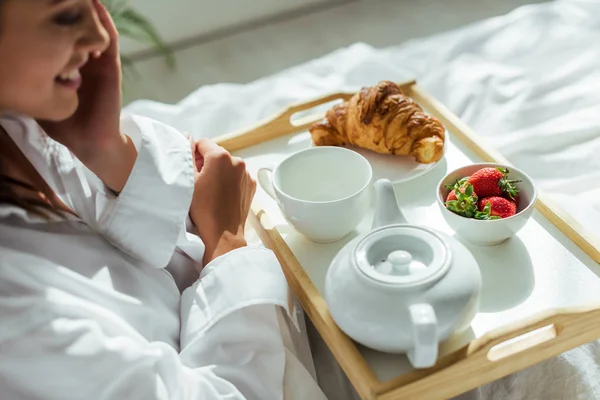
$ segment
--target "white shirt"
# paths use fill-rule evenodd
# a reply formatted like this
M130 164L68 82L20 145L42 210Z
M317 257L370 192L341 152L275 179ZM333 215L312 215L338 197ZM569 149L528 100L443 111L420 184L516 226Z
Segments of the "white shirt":
M312 377L287 347L282 330L281 309L293 320L293 301L278 261L269 249L249 246L223 255L206 266L198 277L194 264L201 262L204 251L203 243L193 230L188 215L193 189L193 161L189 142L180 132L147 118L132 116L122 117L122 131L132 138L139 154L124 190L116 198L96 177L63 146L49 138L33 119L10 115L0 120L3 127L62 201L79 216L53 217L49 222L13 206L0 205L0 398L5 399L124 399L170 399L325 399Z

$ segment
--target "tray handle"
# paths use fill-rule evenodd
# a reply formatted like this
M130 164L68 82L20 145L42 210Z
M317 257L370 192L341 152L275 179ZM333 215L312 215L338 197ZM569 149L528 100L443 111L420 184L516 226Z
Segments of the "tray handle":
M561 309L545 313L534 318L492 331L478 339L472 341L468 347L467 356L485 357L488 361L493 363L528 350L544 343L548 343L545 347L552 347L551 341L559 338L562 342L571 340L580 336L585 332L579 331L592 322L594 316L599 317L600 312L598 308L586 309ZM591 335L592 339L598 335Z
M311 124L323 118L325 113L317 113L293 120L293 118L298 112L306 111L321 105L338 100L348 100L356 93L344 92L335 92L307 101L297 103L289 106L273 117L264 120L260 122L252 128L226 134L215 139L216 143L220 145L230 152L236 151L251 146L292 133L303 131L310 127ZM398 83L402 89L406 90L416 83L415 79Z
M246 148L279 137L306 129L314 122L323 117L324 113L305 117L296 121L292 122L292 117L299 112L313 108L322 104L337 100L344 100L348 99L353 95L350 93L339 92L329 94L313 100L290 106L274 116L268 119L262 121L250 129L231 133L215 138L215 142L231 152Z
M517 323L492 331L471 343L459 351L444 358L432 369L415 372L381 384L378 391L380 400L391 400L411 398L424 390L429 390L442 398L451 398L481 385L501 378L517 370L521 370L574 348L577 344L590 342L600 337L600 305L594 307L555 309Z

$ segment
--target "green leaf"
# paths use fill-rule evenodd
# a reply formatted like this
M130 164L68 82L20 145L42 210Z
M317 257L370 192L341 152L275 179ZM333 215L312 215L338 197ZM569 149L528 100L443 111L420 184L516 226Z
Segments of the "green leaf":
M446 201L445 204L447 209L459 215L470 218L474 216L477 211L477 197L469 196L458 189L455 189L454 192L458 200L454 200Z
M465 194L468 196L472 196L474 192L473 185L471 184L467 184L465 190Z
M121 55L121 59L122 67L124 74L124 75L128 75L132 77L139 78L140 76L138 72L135 68L135 65L133 61L129 58L123 55Z
M128 0L101 0L109 12L121 37L126 37L138 42L149 45L165 58L167 65L170 69L174 69L176 64L175 58L173 52L164 41L153 25L147 18L137 11L131 8ZM124 75L134 76L139 76L135 70L133 63L134 62L121 54Z
M102 2L113 17L117 15L127 8L129 4L128 5L128 0L102 0Z
M451 189L453 190L458 188L459 186L459 182L458 180L452 184L448 184L444 185L445 187L446 188Z
M120 12L118 20L119 20L120 32L124 32L125 35L144 43L151 45L161 53L166 58L167 64L172 69L175 65L175 59L172 51L164 42L154 27L143 15L132 9L128 8Z
M521 182L521 180L510 180L503 178L501 178L498 183L499 186L503 192L508 194L510 198L514 200L514 198L518 195L519 191L515 184Z
M475 215L475 219L484 220L491 220L500 219L500 217L499 216L491 215L491 203L489 202L488 201L484 207L483 211L477 211Z
M445 188L453 190L456 190L462 187L467 181L468 177L466 177L464 178L459 179L453 184L445 184L444 187Z

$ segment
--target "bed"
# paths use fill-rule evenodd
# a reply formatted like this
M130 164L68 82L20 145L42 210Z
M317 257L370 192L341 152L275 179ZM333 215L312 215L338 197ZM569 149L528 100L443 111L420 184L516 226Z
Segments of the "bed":
M123 112L146 115L198 136L214 136L245 128L276 113L292 102L304 100L337 90L356 90L384 79L396 80L415 79L497 149L513 164L529 173L538 185L594 235L600 237L600 66L600 0L560 0L552 2L521 7L506 15L486 20L452 31L381 49L358 43L298 66L247 84L219 84L201 87L176 104L164 104L141 99L127 106ZM594 342L462 396L459 399L600 399L600 345ZM306 358L305 362L314 364L317 376L330 399L347 399L353 395L340 371L308 323L307 331L311 341L313 359Z

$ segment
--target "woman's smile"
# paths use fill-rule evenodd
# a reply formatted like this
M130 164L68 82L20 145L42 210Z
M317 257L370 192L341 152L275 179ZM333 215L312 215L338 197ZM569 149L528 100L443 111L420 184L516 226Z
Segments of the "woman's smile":
M86 65L89 59L86 58L74 64L72 63L65 71L61 73L55 78L55 82L60 85L64 87L69 89L76 90L81 86L82 80L82 76L80 70L82 67Z
M68 72L61 74L55 78L56 83L66 88L77 90L80 86L82 82L82 78L79 69L75 69Z

